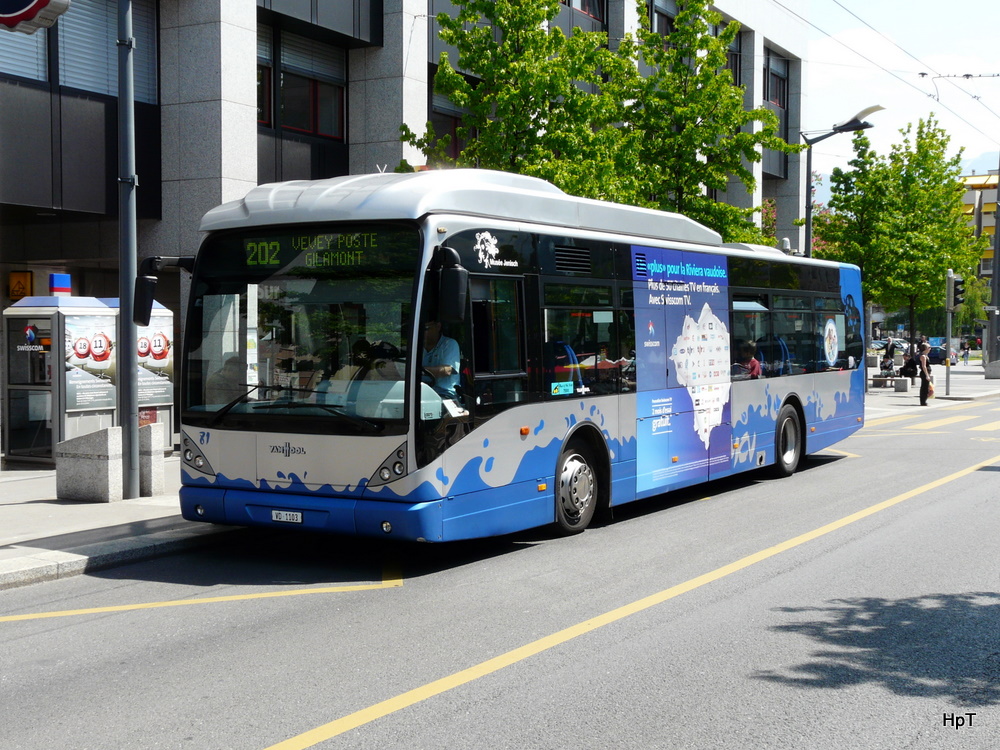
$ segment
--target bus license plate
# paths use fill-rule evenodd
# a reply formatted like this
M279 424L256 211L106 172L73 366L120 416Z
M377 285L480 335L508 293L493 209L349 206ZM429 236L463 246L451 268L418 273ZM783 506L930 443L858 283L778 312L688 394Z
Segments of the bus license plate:
M303 521L301 512L281 510L272 509L271 514L272 521L287 523L296 523L301 524Z

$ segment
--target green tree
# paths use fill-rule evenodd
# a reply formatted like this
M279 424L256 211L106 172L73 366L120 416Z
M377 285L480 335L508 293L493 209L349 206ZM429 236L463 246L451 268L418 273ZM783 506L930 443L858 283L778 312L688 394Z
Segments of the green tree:
M585 197L615 199L621 131L612 126L621 119L621 104L600 89L605 76L616 75L625 65L607 48L607 34L577 30L569 37L550 23L560 8L559 0L454 0L460 11L455 18L444 13L437 15L441 39L459 51L454 66L446 53L442 53L434 82L435 92L445 95L465 112L456 136L465 145L456 159L446 156L451 135L437 136L429 122L424 136L417 136L405 125L401 127L403 140L421 149L433 166L477 166L545 178L568 192Z
M891 182L884 162L872 148L870 142L861 130L853 138L854 158L849 162L849 170L835 168L831 176L831 196L828 212L814 212L813 221L814 244L812 249L814 255L857 265L861 269L865 299L878 304L883 304L884 281L893 274L892 250L883 221L890 211L889 204L888 186Z
M820 225L819 235L831 244L827 256L861 265L867 299L888 309L907 308L912 332L916 329L916 312L933 307L943 307L947 268L967 278L972 277L987 240L973 237L963 213L960 161L962 152L948 156L949 137L932 116L900 131L903 141L893 146L888 156L880 157L871 150L869 141L859 132L854 139L855 157L850 163L852 171L835 170L832 179L831 218Z
M728 50L740 27L734 21L722 27L722 15L711 9L708 0L680 0L672 31L666 38L650 29L645 0L636 0L636 10L642 20L637 41L638 61L646 74L627 78L617 95L628 104L624 128L633 139L638 155L636 186L641 192L627 202L681 213L719 231L726 240L760 241L763 237L752 223L753 209L740 208L715 200L713 192L726 190L734 177L752 192L757 185L751 167L762 159L762 148L790 154L801 149L779 138L777 116L766 108L744 109L744 88L736 86L726 65Z
M755 190L751 164L761 160L761 147L786 152L797 150L777 137L777 118L767 109L744 110L744 89L735 86L725 66L727 50L739 27L730 23L717 38L713 32L722 19L705 0L679 0L674 32L667 39L650 31L645 0L635 0L643 24L636 37L628 35L611 51L606 34L575 29L570 37L549 23L559 11L559 0L451 0L459 9L457 16L437 15L441 39L459 51L454 62L443 52L434 81L435 92L446 96L464 112L456 137L464 144L456 159L449 157L450 135L437 136L429 122L423 136L402 125L402 139L422 151L432 166L470 166L522 173L547 179L571 194L679 212L714 228L728 241L767 241L752 221L754 209L740 208L716 201L713 192L726 190L733 176ZM404 162L399 169L413 169Z

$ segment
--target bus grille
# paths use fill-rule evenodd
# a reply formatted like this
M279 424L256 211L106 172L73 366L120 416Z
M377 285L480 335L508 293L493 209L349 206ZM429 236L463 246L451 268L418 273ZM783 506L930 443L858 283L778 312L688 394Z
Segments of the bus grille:
M556 271L561 272L584 274L591 275L592 269L590 250L586 248L566 247L555 247L555 263Z

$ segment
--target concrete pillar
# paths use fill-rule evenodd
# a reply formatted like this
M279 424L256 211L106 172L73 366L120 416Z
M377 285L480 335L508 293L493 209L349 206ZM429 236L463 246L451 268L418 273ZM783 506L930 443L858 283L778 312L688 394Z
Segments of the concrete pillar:
M162 134L162 220L143 226L139 239L139 257L157 254L179 255L195 253L199 244L198 223L204 212L221 203L241 197L257 184L256 43L257 5L254 0L160 0L160 106Z
M121 427L110 427L57 443L55 451L57 499L90 502L115 502L123 499L122 461L123 461Z
M383 0L384 46L351 50L349 60L349 167L352 174L372 173L383 169L392 171L404 157L412 164L423 164L425 158L419 151L402 143L399 138L399 127L404 121L415 133L422 134L429 117L430 82L428 74L428 35L429 31L428 0Z
M764 53L764 38L762 34L751 30L740 31L743 54L743 63L741 67L739 84L745 87L744 108L748 110L758 107L763 99L763 74L762 67L757 61L762 60ZM750 164L744 164L752 173L756 183L754 191L748 191L746 185L734 176L730 176L726 191L718 196L721 201L742 208L760 207L763 197L763 174L761 162ZM760 226L760 213L754 215L754 222Z
M640 26L640 19L637 12L637 7L634 0L608 0L608 19L607 23L609 44L611 49L616 49L624 37L629 34L635 37Z
M797 154L787 155L787 178L783 180L768 180L765 186L765 197L775 198L776 204L776 236L779 241L783 238L789 238L791 249L804 251L805 231L804 226L796 226L794 222L804 220L808 186L808 176L806 170L806 155L804 151ZM800 144L802 127L801 118L804 86L803 77L804 66L797 60L792 60L789 67L788 142L792 144Z
M147 497L164 494L165 483L164 478L164 455L165 425L161 423L152 423L139 428L140 496Z

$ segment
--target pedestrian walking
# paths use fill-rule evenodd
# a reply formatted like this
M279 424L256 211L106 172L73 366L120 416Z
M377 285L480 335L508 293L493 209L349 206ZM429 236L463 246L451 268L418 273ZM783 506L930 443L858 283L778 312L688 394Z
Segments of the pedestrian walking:
M969 341L964 341L962 347L962 355L964 366L968 366L970 355L971 347Z
M920 349L917 355L917 367L919 376L921 381L919 395L921 406L926 406L928 399L933 393L933 386L931 382L931 376L930 365L928 359L928 353L930 349L930 345L926 341L920 344Z

